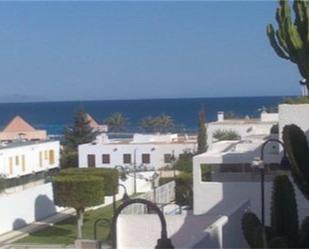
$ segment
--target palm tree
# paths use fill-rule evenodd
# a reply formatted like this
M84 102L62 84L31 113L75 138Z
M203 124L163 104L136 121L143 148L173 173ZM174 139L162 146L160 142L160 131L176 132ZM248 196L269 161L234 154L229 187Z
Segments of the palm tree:
M170 116L163 114L160 115L155 117L149 116L141 120L139 125L142 130L146 132L166 132L171 131L172 128L174 128L174 120Z
M127 119L122 113L118 112L114 113L109 117L105 119L104 123L108 125L108 129L113 132L119 132L124 131L127 124Z

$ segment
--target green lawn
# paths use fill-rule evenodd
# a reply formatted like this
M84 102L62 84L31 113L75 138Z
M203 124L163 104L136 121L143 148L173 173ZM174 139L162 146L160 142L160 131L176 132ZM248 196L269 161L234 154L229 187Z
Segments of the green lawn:
M75 215L71 217L46 228L42 230L32 233L28 236L22 239L17 241L16 243L26 243L49 244L73 244L77 236L76 229L76 220ZM89 211L85 213L84 220L83 235L84 239L93 239L93 226L95 221L99 218L106 218L111 219L112 215L112 205L108 205L108 206L100 208L96 210ZM97 238L101 240L106 240L110 229L109 225L99 224L97 231Z

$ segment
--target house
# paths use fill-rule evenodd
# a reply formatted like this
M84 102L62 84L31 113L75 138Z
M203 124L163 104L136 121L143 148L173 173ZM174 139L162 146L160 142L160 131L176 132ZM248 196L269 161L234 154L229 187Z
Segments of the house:
M278 124L278 113L269 113L262 111L259 119L253 119L248 117L240 119L229 118L225 118L224 112L218 112L217 117L217 121L206 124L207 128L207 143L210 147L214 142L218 142L214 135L217 131L232 131L236 133L241 138L248 136L265 135L270 134L270 131L273 126Z
M133 137L124 139L110 139L107 134L102 134L97 137L95 141L87 144L83 144L78 147L79 161L79 167L107 167L111 168L120 165L131 167L134 165L141 170L152 170L161 168L165 166L171 165L174 159L178 158L180 154L187 153L193 153L196 151L197 145L196 137L180 136L177 134L134 134Z
M48 138L47 133L45 130L38 130L33 127L21 117L20 116L16 116L10 121L0 133L0 141L6 141L8 142L16 140L30 140L34 141L41 140L45 140Z
M40 172L45 171L59 167L60 151L60 145L59 141L52 141L47 140L43 141L16 141L11 143L0 145L0 174L5 176L7 178L12 178L24 176Z
M106 125L98 124L97 122L90 114L86 113L86 119L89 125L93 130L101 133L102 132L107 132L108 130L108 126Z

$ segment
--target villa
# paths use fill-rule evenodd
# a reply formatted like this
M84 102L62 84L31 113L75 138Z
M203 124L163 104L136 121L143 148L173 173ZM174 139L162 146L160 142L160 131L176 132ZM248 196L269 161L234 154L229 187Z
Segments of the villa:
M8 142L16 140L29 140L33 141L42 140L46 140L47 138L47 132L44 130L38 130L33 127L28 123L21 117L20 116L16 116L10 121L0 133L0 141L4 141Z
M135 164L137 168L141 170L156 170L163 167L168 166L183 153L194 153L197 148L197 144L196 137L182 136L175 134L134 134L132 138L122 139L110 139L107 134L102 134L97 137L95 141L87 144L83 144L78 147L79 161L79 167L113 167L121 165L130 167Z

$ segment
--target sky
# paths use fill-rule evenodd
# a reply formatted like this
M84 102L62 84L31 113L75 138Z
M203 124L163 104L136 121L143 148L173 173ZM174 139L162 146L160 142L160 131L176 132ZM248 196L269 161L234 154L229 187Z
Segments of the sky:
M295 65L276 56L268 42L265 30L268 23L275 23L275 12L277 1L242 1L206 2L0 2L0 9L0 96L19 94L42 97L48 100L90 100L209 97L244 96L267 96L296 95L300 94L300 87L298 83L301 78Z

